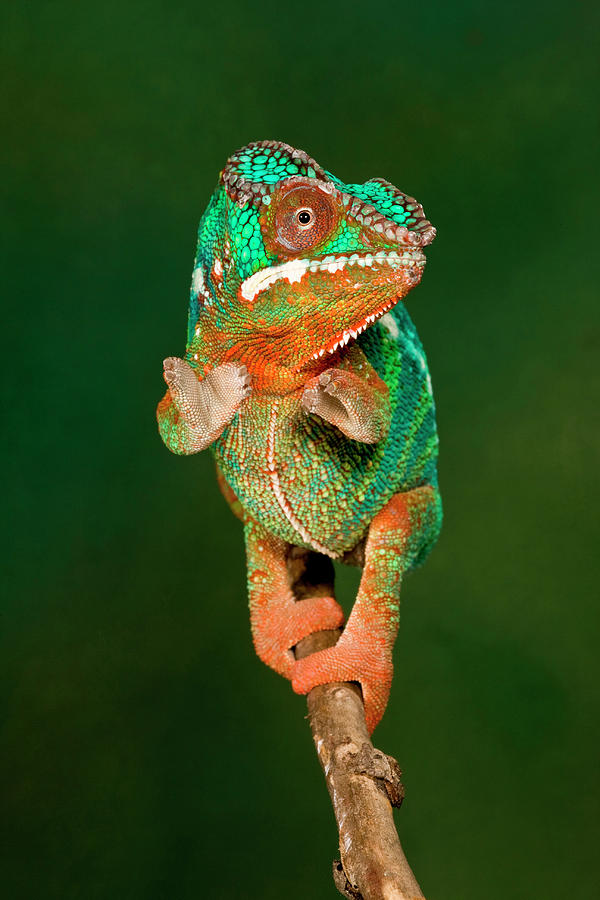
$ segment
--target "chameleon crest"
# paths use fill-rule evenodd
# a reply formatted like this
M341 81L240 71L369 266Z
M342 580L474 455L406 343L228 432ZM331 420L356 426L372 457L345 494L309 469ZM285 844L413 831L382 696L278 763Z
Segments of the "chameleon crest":
M169 449L185 455L213 445L222 491L245 527L252 632L258 655L302 692L327 681L354 680L361 684L368 725L372 730L385 709L391 681L391 652L397 629L400 582L404 573L425 557L438 536L441 518L436 466L438 445L431 383L422 346L401 300L422 280L426 248L436 236L419 203L380 177L358 184L342 182L303 152L278 141L261 141L244 147L229 158L199 226L188 318L188 344L184 360L170 356L163 366L168 389L158 408L159 431ZM286 558L295 545L339 559L364 560L364 571L356 602L337 646L296 662L292 647L310 632L341 626L343 614L333 598L312 597L295 604L287 577Z

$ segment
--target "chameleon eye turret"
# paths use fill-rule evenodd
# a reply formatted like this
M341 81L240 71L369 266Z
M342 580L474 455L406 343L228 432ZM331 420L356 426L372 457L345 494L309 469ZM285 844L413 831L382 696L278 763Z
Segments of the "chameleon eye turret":
M318 247L329 237L338 224L339 212L334 198L312 179L284 182L280 190L274 193L269 204L262 213L267 245L275 254L286 255L301 255Z
M221 487L235 514L243 520L247 554L251 631L258 656L302 693L331 681L355 681L361 685L368 727L373 730L385 711L392 679L392 650L398 628L400 587L405 573L424 560L436 541L441 524L441 504L437 481L438 442L431 382L423 348L402 301L422 279L426 249L436 235L419 202L379 177L360 184L342 182L305 153L279 141L252 142L229 157L200 223L188 319L188 342L184 358L170 357L163 363L167 391L157 410L160 434L169 449L183 455L211 447L216 459ZM344 615L333 597L309 596L296 603L288 577L287 558L294 545L340 560L364 545L364 568L356 601L337 645L296 662L292 648L309 633L342 626Z

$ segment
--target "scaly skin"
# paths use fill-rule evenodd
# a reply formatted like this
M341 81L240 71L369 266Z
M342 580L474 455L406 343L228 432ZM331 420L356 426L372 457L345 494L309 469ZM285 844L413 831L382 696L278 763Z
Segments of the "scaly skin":
M303 694L319 683L350 680L361 684L368 727L372 731L384 713L392 677L391 654L397 631L400 585L404 573L425 558L440 533L441 509L436 470L438 444L430 379L422 346L401 301L420 280L425 261L423 249L436 235L418 203L381 179L346 185L302 152L276 141L249 144L229 159L199 227L188 323L186 359L165 359L164 374L168 389L157 410L160 433L170 450L185 455L213 445L222 492L245 526L251 625L255 647L261 660L292 681L293 690ZM341 626L344 616L333 598L307 598L295 604L285 562L293 544L340 559L365 539L365 563L357 599L338 645L295 662L293 647L311 632Z

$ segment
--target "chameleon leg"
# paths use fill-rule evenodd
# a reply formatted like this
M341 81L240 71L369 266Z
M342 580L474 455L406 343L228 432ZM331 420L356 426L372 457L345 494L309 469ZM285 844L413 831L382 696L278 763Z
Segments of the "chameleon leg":
M307 693L318 684L334 682L355 681L361 685L368 729L372 733L386 709L393 674L392 651L399 624L399 596L402 576L436 538L440 521L440 510L438 492L429 485L393 497L371 523L365 550L365 565L356 601L342 636L334 647L310 655L295 663L292 679L293 689L298 693Z
M169 389L158 405L157 416L161 437L168 448L179 455L196 453L205 448L217 438L232 419L243 401L250 394L250 383L246 366L235 363L226 363L218 366L200 379L196 370L185 360L170 356L163 362L165 379Z
M339 628L344 620L343 611L333 597L310 597L296 602L289 581L287 557L291 545L273 535L256 522L250 519L245 522L249 599L252 636L257 655L269 666L285 677L291 678L294 664L293 646L303 638L316 631Z

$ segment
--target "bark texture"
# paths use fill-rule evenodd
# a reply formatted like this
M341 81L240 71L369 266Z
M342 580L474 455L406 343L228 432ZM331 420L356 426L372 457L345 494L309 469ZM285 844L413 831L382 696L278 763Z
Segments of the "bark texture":
M338 827L340 859L333 862L334 883L342 895L353 900L416 900L424 897L403 852L393 818L393 806L400 806L403 796L400 769L395 759L374 748L366 727L360 689L356 684L338 683L315 687L307 696L311 729L319 760L324 773ZM297 600L312 596L333 596L334 567L327 557L295 547L288 558L290 578ZM296 657L301 658L336 643L341 631L328 631L310 635L296 646ZM351 560L360 564L360 547Z

